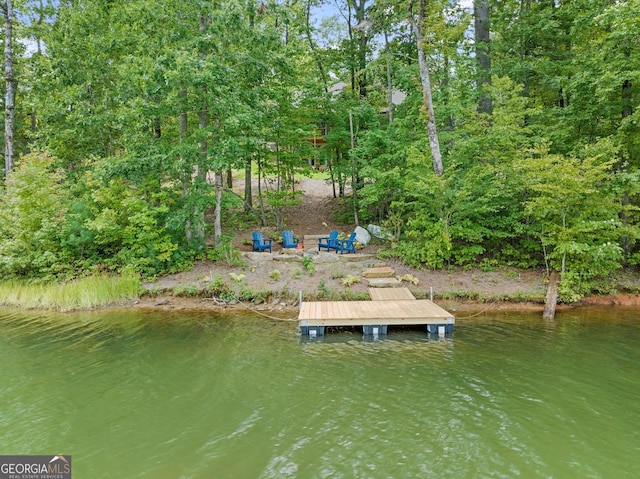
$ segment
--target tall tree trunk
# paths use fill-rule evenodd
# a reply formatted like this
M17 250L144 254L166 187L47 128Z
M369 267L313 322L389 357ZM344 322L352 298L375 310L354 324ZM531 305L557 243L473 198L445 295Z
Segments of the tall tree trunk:
M216 203L214 213L214 246L218 246L222 235L221 219L222 209L222 197L224 186L224 171L222 169L215 171L215 189Z
M257 180L258 190L258 199L260 208L260 212L261 226L266 226L267 223L265 207L264 206L264 198L262 192L262 165L260 160L258 160L258 176Z
M248 158L245 162L245 175L244 198L244 211L250 211L253 209L252 192L252 159Z
M230 190L234 189L233 188L233 172L231 168L230 168L226 170L225 175L225 187Z
M355 140L353 122L353 118L352 111L349 110L350 135L351 143L351 149L349 153L351 158L352 176L352 198L353 202L354 222L356 226L359 226L358 209L356 176L357 174L356 170L355 149Z
M393 102L393 89L392 80L391 61L391 57L390 48L389 44L387 31L385 29L384 34L385 43L386 63L387 85L388 120L391 125L393 121L393 111L394 107Z
M492 99L486 87L491 84L490 27L489 0L474 0L475 49L476 57L478 64L477 83L477 87L479 95L477 111L480 113L492 114Z
M427 61L425 52L423 46L423 38L422 29L424 25L425 5L425 0L420 0L419 9L417 19L413 12L413 0L410 0L408 9L410 26L415 34L423 93L423 104L427 118L427 130L435 175L440 175L444 172L438 137L437 133L435 115L433 105L431 86Z
M5 43L4 47L5 65L5 82L6 86L5 99L5 127L4 138L5 146L4 150L5 160L5 177L8 177L14 166L13 154L14 142L15 108L16 81L14 76L13 59L13 23L14 17L12 0L7 0L0 4L5 18Z

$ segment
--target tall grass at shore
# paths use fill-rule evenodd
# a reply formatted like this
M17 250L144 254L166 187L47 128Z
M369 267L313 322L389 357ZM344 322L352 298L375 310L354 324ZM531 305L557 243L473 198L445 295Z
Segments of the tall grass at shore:
M140 280L132 276L93 276L79 279L66 283L29 284L15 281L0 282L0 305L31 309L44 309L66 311L81 309L89 309L117 304L139 298L141 287Z

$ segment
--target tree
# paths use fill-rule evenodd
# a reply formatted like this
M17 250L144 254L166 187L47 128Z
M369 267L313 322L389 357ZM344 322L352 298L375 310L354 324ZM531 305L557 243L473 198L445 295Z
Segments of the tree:
M606 277L609 273L621 266L622 250L619 245L620 233L618 218L621 207L613 183L612 167L616 159L605 160L596 155L583 158L568 158L548 153L548 145L543 145L531 152L531 156L516 163L519 174L523 175L530 194L524 203L525 211L535 219L537 235L541 243L549 269L560 272L560 290L566 300L575 301L594 288L593 279Z
M492 107L491 96L485 87L491 83L490 25L489 0L473 0L475 26L474 33L476 58L478 63L477 86L479 94L478 107L478 113L492 114Z
M5 177L8 177L13 169L14 159L14 138L15 116L15 99L17 82L15 78L14 69L14 59L13 38L14 16L12 0L7 0L0 3L0 8L2 8L5 22L4 56L5 64L5 119L4 142L5 170Z
M427 119L427 130L434 171L436 175L441 175L444 171L439 142L436 125L436 120L434 110L431 84L428 64L424 48L423 31L425 19L425 4L426 0L419 0L418 12L416 16L413 10L414 1L410 0L408 9L409 19L415 38L418 53L418 57L423 96L423 103L425 112Z

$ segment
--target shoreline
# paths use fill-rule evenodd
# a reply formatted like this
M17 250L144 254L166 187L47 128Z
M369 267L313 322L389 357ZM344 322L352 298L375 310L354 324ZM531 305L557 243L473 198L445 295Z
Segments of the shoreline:
M165 294L153 297L144 296L131 303L122 305L114 305L111 309L138 309L154 311L209 311L222 312L227 311L240 312L244 311L257 314L280 314L289 316L299 310L298 306L286 303L256 304L249 302L233 302L225 304L220 304L211 299L199 297L188 298ZM435 298L433 302L455 315L456 312L475 313L490 313L491 311L538 312L542 313L545 304L532 302L500 301L485 302L474 300L463 300L439 299ZM556 310L560 312L595 307L640 307L640 294L619 293L599 296L591 296L573 304L559 303Z

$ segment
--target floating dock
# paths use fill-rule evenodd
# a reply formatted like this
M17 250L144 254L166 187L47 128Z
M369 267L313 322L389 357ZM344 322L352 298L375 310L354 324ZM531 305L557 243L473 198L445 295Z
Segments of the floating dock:
M386 335L388 326L408 326L425 325L428 333L437 334L441 336L452 333L455 320L453 315L429 300L416 300L412 293L406 288L371 288L369 291L372 301L337 301L305 302L301 304L298 320L302 335L317 336L325 335L325 327L363 326L364 335Z

